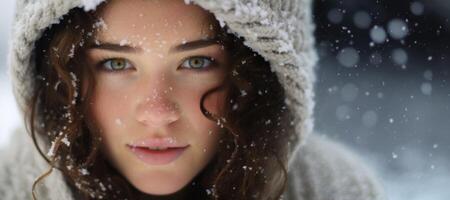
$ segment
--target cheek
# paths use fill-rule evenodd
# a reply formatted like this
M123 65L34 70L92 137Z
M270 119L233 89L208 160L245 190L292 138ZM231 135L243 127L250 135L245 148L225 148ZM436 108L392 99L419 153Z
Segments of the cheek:
M205 98L203 105L206 110L212 113L217 116L223 116L225 112L226 98L227 90L221 89L223 90L215 91L212 93L208 94Z
M184 87L179 94L178 103L182 106L184 115L189 115L191 121L204 123L208 122L213 123L212 121L208 119L202 112L200 106L202 97L204 96L203 107L209 112L214 114L214 116L223 116L225 112L225 107L226 103L225 101L228 90L226 89L220 89L206 95L209 90L217 86L217 84L213 85L210 83L208 87L202 86L193 86L188 89Z
M185 108L188 107L196 111L193 113L200 113L202 118L207 119L201 112L200 106L201 100L204 95L205 98L203 104L203 106L207 111L220 116L224 114L226 96L228 92L228 87L223 87L217 90L214 90L211 94L210 90L221 86L225 84L226 85L224 81L225 77L225 71L222 70L213 74L209 76L203 77L199 77L196 81L196 77L192 77L181 81L177 81L178 89L183 92L179 95L179 100L186 104ZM207 91L209 93L206 95Z
M129 110L127 101L129 101L128 94L120 89L115 89L113 90L107 87L98 86L95 90L92 98L90 107L91 115L96 123L97 128L101 130L102 135L109 134L109 135L114 134L123 128L126 119L128 115L128 110Z
M191 138L196 138L195 141L199 146L199 152L204 154L203 150L206 149L213 150L217 144L220 134L221 130L216 121L213 121L207 118L202 112L200 108L200 104L202 96L210 89L214 87L210 87L197 90L183 90L183 93L179 95L184 98L179 102L181 107L183 108L183 114L184 122L187 122L198 136ZM224 90L219 90L221 91L216 91L207 95L203 103L204 108L209 112L213 113L216 116L222 117L224 112L225 106L225 101L226 95L228 91ZM207 151L212 153L213 151Z
M202 91L191 92L185 91L183 97L189 97L184 99L181 106L184 108L183 113L183 121L186 125L184 130L190 130L187 135L190 141L193 146L192 151L194 152L194 156L190 158L191 162L194 163L201 164L200 166L196 165L192 165L191 167L197 167L196 169L204 167L212 158L216 153L223 130L217 125L217 122L209 119L201 112L200 105L201 96L204 95L207 90L200 90ZM222 112L226 92L222 91L223 92L215 92L208 95L203 104L206 110L216 115Z

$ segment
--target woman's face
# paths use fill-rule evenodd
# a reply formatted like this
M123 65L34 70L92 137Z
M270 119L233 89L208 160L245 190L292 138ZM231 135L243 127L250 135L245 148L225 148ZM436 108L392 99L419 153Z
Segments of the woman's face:
M172 194L183 188L205 167L215 154L221 132L216 123L207 119L200 110L200 101L205 92L223 84L228 64L225 49L213 40L215 34L213 17L209 13L197 6L187 5L181 0L113 0L108 2L100 16L104 22L104 27L96 34L97 44L88 48L87 53L90 67L95 68L96 83L90 109L104 142L103 151L114 166L131 184L144 193L158 195ZM204 104L206 109L215 114L223 114L227 89L223 89L207 96ZM149 147L170 146L168 150L149 150Z

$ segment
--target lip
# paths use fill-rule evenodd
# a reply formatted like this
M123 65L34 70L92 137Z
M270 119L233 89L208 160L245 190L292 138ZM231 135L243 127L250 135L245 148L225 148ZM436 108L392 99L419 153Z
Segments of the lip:
M166 137L164 138L145 138L138 140L136 140L128 144L129 146L133 147L160 148L164 149L165 148L182 148L188 146L188 144L178 142L176 139L177 138L170 137Z
M178 147L169 147L168 149L164 150L151 150L147 148L149 147L140 147L127 145L127 146L134 155L140 160L150 165L161 165L168 164L174 161L179 157L183 154L182 153L190 146Z

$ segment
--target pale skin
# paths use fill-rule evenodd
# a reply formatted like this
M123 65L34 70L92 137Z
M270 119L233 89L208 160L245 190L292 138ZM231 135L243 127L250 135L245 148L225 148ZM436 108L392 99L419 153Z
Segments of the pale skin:
M96 36L99 44L87 50L90 67L95 68L96 84L91 104L91 113L103 139L102 152L106 154L112 165L137 189L153 198L184 198L187 188L195 176L200 173L215 155L222 131L215 122L207 119L202 113L199 106L201 97L209 90L223 84L228 64L226 52L222 45L212 42L199 42L200 45L189 45L192 41L207 40L214 37L215 32L212 28L214 18L206 11L196 5L187 5L181 0L111 0L100 14L106 25ZM189 148L176 160L166 165L149 165L136 158L126 146L131 141L149 137L156 138L171 136L181 143L189 144ZM227 88L213 93L206 99L204 105L210 112L221 115L224 111Z

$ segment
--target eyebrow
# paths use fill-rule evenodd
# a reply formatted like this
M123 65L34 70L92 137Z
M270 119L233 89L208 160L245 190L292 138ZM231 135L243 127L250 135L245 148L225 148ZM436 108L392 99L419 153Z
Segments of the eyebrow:
M219 40L215 37L211 38L194 40L194 41L183 42L183 43L173 47L169 50L170 53L174 53L179 52L193 50L217 44L220 44ZM99 42L98 44L94 44L87 49L100 49L104 50L120 52L129 53L138 53L143 52L143 49L139 47L135 47L127 45L123 45L114 43L106 42Z

